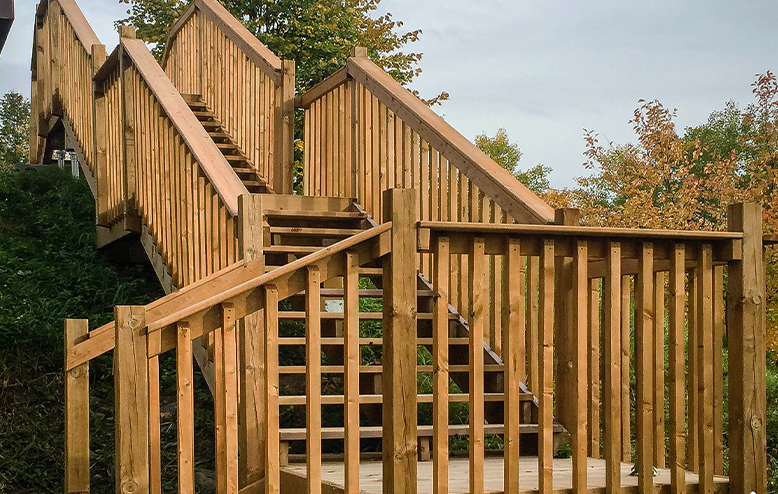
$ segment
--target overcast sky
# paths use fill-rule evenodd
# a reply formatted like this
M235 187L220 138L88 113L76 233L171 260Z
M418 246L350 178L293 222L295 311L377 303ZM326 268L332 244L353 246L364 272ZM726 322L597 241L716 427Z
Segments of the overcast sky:
M445 90L452 98L437 109L452 126L471 139L480 132L493 133L502 126L523 151L522 168L541 163L553 167L552 187L574 186L574 177L584 174L582 128L593 129L617 144L635 139L629 121L639 99L658 99L669 107L678 109L679 128L704 122L710 112L732 99L744 106L753 100L750 86L756 73L778 69L778 36L775 31L778 3L774 0L654 0L650 2L531 0L383 0L381 5L409 29L422 28L423 36L411 49L423 52L423 73L413 85L426 97ZM16 20L0 60L0 94L13 88L29 96L29 72L34 0L16 0ZM128 6L115 0L77 0L99 38L111 50L116 43L113 21L123 16Z

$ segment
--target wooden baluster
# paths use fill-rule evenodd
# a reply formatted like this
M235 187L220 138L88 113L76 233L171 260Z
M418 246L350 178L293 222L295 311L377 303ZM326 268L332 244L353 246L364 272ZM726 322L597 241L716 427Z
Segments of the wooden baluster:
M505 367L505 393L504 414L505 420L504 443L504 494L518 494L520 482L519 472L521 397L520 383L525 381L525 356L524 347L526 339L525 334L525 279L520 273L524 259L521 255L521 245L518 239L510 237L506 241L506 247L504 255L504 271L506 283L502 290L503 297L502 306L502 338L503 360Z
M224 414L223 422L224 430L224 452L225 458L223 463L225 479L224 484L227 494L238 494L238 398L237 394L238 388L237 363L237 338L235 314L235 309L232 303L222 303L222 373L224 396L223 410Z
M723 346L725 314L724 285L724 266L714 266L714 292L713 296L714 314L713 341L713 374L714 380L713 403L714 466L714 474L719 475L724 475L723 448L723 403L724 399L723 386Z
M664 272L655 272L654 277L654 348L653 352L654 360L653 366L654 372L654 384L653 388L654 414L653 418L655 443L653 464L660 468L665 468L665 356L665 283L666 277Z
M601 370L600 347L600 278L589 279L588 304L588 357L587 366L588 378L588 422L589 426L588 455L594 458L600 458L600 374Z
M162 490L162 481L161 477L162 471L161 448L160 385L159 355L148 358L148 386L149 398L148 403L149 409L148 413L149 421L149 450L150 472L150 494L161 494ZM153 353L151 346L148 350L150 355L159 353L158 348Z
M632 276L622 276L621 291L621 389L622 416L621 419L622 435L622 461L628 462L632 460L632 453L631 448L632 444L631 433L630 376L631 358L630 360L631 346L631 290Z
M177 327L176 358L177 399L177 440L178 462L178 493L195 492L194 472L194 406L193 363L191 329L187 322L178 322Z
M149 473L149 409L147 336L143 335L146 325L145 318L146 310L145 306L117 306L114 313L115 319L115 339L114 358L115 380L116 442L116 492L123 494L132 494L140 492L148 492L150 488Z
M734 204L728 208L728 230L743 232L742 259L730 261L728 267L728 325L729 365L729 445L730 449L729 492L733 494L747 494L751 492L766 492L767 486L766 433L766 365L765 342L765 274L763 263L761 209L758 204Z
M407 269L409 259L413 259L416 253L415 224L415 196L412 190L391 189L383 192L384 222L392 221L391 254L384 262L383 285L384 289L383 308L384 351L383 414L383 493L388 494L415 494L417 490L417 355L417 298L416 293L417 275L414 269Z
M669 311L668 345L669 355L669 421L671 490L672 494L686 493L685 472L685 462L686 437L685 424L686 420L685 407L686 403L685 386L685 266L685 244L674 244L669 277L669 290L670 294Z
M449 350L448 345L449 341L448 296L450 254L448 237L438 237L434 244L434 253L435 267L433 284L436 294L434 305L433 334L433 426L433 494L448 494L449 446L448 426L449 422Z
M554 240L544 238L539 261L539 294L540 298L539 327L540 337L538 341L539 365L540 372L539 377L540 388L536 393L538 397L538 425L539 443L538 447L539 489L540 494L551 494L553 490L553 459L554 451L553 438L554 416L553 404L554 382L554 281L555 276L554 261Z
M264 333L266 364L266 377L263 403L265 420L265 451L264 457L266 462L264 492L266 494L280 494L279 431L279 371L278 348L279 338L278 301L278 290L275 285L269 284L264 286L264 298L265 302L264 317Z
M90 491L89 414L89 361L65 372L65 494L74 494ZM67 361L67 356L75 345L88 336L88 320L80 320L66 319L65 324L65 355Z
M535 256L527 256L526 262L527 296L526 325L526 347L528 354L528 370L530 390L537 395L540 391L539 377L540 373L539 366L539 347L538 342L540 341L539 324L539 292L538 288L539 284L539 257Z
M359 342L359 299L358 295L359 281L359 270L358 257L355 252L349 251L345 253L344 296L344 417L345 435L344 443L345 461L345 494L359 494L360 433L359 420L359 368L361 361Z
M700 477L699 492L703 494L713 494L714 461L713 420L713 340L714 322L713 299L713 253L711 244L702 244L698 254L698 270L699 275L697 287L698 293L697 341L698 347L698 388L699 392L698 425L700 461L699 470Z
M308 266L308 278L305 297L306 303L306 455L306 469L308 494L316 494L321 492L321 321L321 302L320 291L321 275L317 265Z
M484 285L486 270L485 242L483 237L474 237L468 257L469 271L468 299L469 303L469 437L470 494L480 494L484 492L484 375L483 329L487 322L486 305L488 296Z
M688 280L688 294L687 307L688 320L687 324L688 338L687 345L688 349L687 388L687 417L688 421L687 442L687 463L690 471L698 472L699 462L698 439L698 408L699 404L698 397L698 345L697 340L698 310L697 269L689 271Z
M635 337L637 393L636 428L636 438L638 489L641 494L650 493L653 489L653 367L653 306L653 244L649 242L643 242L638 260L638 272L635 284Z
M578 241L573 244L574 248L572 266L572 277L573 298L571 302L572 314L572 331L571 354L573 367L572 374L575 383L580 383L574 387L572 416L575 422L568 427L571 435L573 454L572 459L573 493L587 493L587 466L589 446L587 439L587 387L584 383L588 380L587 364L588 356L588 323L587 310L589 290L590 290L587 271L588 257L588 247L586 241ZM593 424L599 430L598 424Z
M602 323L605 376L603 395L604 429L604 454L606 461L606 493L617 494L621 493L621 460L622 456L621 441L621 407L629 408L629 403L621 403L621 289L621 243L612 241L608 244L607 259L607 274L603 281L603 291L602 306L603 310Z

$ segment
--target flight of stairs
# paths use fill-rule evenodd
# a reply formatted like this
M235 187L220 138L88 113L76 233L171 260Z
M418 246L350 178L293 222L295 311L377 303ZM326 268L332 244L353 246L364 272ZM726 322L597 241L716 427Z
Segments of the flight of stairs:
M331 208L321 208L322 202L311 203L310 207L264 209L265 267L268 272L377 225L358 204L352 202L347 209L336 203ZM380 325L382 318L382 267L379 261L360 269L360 342L363 360L360 367L360 436L367 448L380 448L382 403L382 378L381 351L383 340ZM279 312L281 361L287 364L280 367L281 440L284 445L281 451L304 452L305 428L305 298L302 292L283 301ZM342 280L334 279L324 283L321 289L322 305L321 320L323 364L322 368L323 440L335 445L324 450L339 451L338 442L344 438L343 422L344 322ZM183 98L251 193L274 193L234 143L200 96L184 94ZM469 329L465 319L450 306L449 311L449 368L452 385L450 403L460 402L460 410L468 400L469 376ZM485 433L499 435L503 433L504 413L503 364L485 343L484 347ZM418 327L417 344L431 354L434 293L431 283L420 274L417 279ZM537 455L537 401L530 390L523 386L520 411L521 454ZM420 460L429 459L433 425L418 425ZM459 422L449 426L449 435L468 435L467 413L459 413ZM418 400L422 407L431 407L432 395L427 391L419 395ZM431 379L433 368L422 359L417 370ZM555 437L565 431L559 424L555 424ZM454 410L451 421L458 420ZM212 346L208 353L212 357Z
M225 132L220 122L199 95L193 94L181 94L185 101L204 128L250 193L271 193L272 191L266 181L260 176L255 167L241 151L231 138L229 134Z

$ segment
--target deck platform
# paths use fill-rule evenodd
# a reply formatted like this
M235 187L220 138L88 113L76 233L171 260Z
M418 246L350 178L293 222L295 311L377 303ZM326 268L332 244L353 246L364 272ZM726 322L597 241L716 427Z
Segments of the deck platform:
M360 464L360 492L367 494L382 494L382 463L378 461L365 461ZM469 492L469 464L467 458L451 458L449 468L449 494L465 494ZM485 459L485 492L494 494L503 493L503 459L499 457L490 457ZM538 463L535 457L521 457L520 462L520 489L524 492L532 492L538 490ZM555 459L553 477L554 493L572 491L572 459ZM344 463L325 463L322 467L322 480L328 487L325 492L343 492L344 478ZM589 458L588 463L588 485L591 492L605 493L605 460ZM418 494L432 494L432 462L418 462ZM622 463L621 470L624 493L637 492L637 477L630 475L633 465L629 463ZM670 471L666 469L658 469L654 479L655 493L670 493ZM306 464L291 464L283 469L288 473L298 477L304 478L306 474ZM716 476L714 482L716 493L728 493L728 477ZM687 493L697 493L698 476L693 473L686 473Z

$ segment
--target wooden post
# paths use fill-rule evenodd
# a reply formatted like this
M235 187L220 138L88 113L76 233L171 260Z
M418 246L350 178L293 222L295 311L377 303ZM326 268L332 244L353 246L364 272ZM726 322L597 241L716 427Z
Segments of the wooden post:
M65 381L65 494L90 492L89 457L89 363L86 362L66 372ZM88 321L67 319L65 323L65 355L67 356L74 345L88 335Z
M384 262L383 283L384 287L383 312L384 350L383 421L383 493L388 494L415 494L417 490L417 362L417 321L416 270L412 268L416 253L415 226L416 197L413 190L390 189L383 192L384 222L392 221L391 245L392 253Z
M295 62L291 60L282 60L282 81L276 92L278 99L276 118L275 154L274 161L273 188L276 193L287 194L293 194L294 131L295 95Z
M108 189L107 184L107 175L106 136L105 132L106 120L106 104L104 94L97 87L103 83L93 82L93 125L94 163L90 163L95 178L97 194L95 198L96 204L96 215L98 224L102 226L108 226L107 222L100 222L101 214L106 206ZM92 73L93 77L106 60L106 50L104 45L93 44L91 48Z
M729 489L732 494L762 493L767 491L766 464L766 401L765 308L765 274L763 264L761 210L759 204L732 204L728 211L729 230L743 232L743 251L742 260L730 261L728 267L728 298L727 302L729 355L729 442L730 452Z
M621 281L621 243L612 241L608 243L607 261L607 274L603 281L603 311L602 324L605 377L603 396L604 430L604 454L606 461L606 492L617 494L621 492L621 415L621 406L630 406L621 402Z
M116 306L115 311L115 337L114 360L115 382L116 444L116 492L122 494L132 494L149 491L149 421L148 358L145 316L146 310L145 306Z
M554 261L555 267L555 280L554 303L556 317L554 319L554 335L556 362L556 417L564 425L566 429L571 431L576 428L574 403L576 396L578 383L574 371L574 359L573 336L577 330L573 312L572 258L555 257ZM578 226L580 222L580 211L572 208L556 209L555 216L555 225ZM580 385L585 385L585 380Z
M262 404L266 377L264 352L265 348L262 310L247 316L239 322L240 331L239 344L241 356L240 376L239 425L239 459L240 485L244 487L257 481L264 476L264 443L265 439L262 425L265 421L264 408ZM238 255L245 263L260 260L264 263L263 246L263 221L261 201L261 195L257 194L239 195L238 202Z
M135 114L134 78L131 66L127 66L127 61L123 48L119 58L120 62L122 105L122 129L123 135L122 148L124 191L124 213L125 229L129 229L133 223L127 221L129 216L134 216L137 210L136 191L136 163L135 140ZM120 38L136 39L134 26L119 26Z

